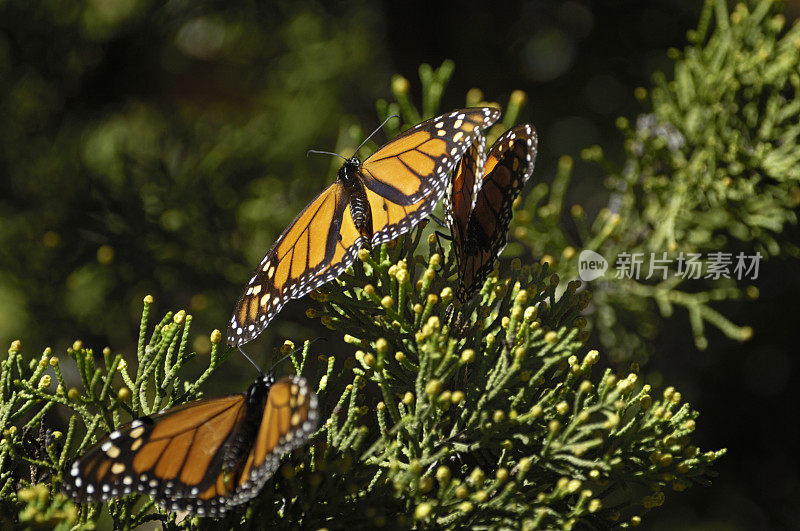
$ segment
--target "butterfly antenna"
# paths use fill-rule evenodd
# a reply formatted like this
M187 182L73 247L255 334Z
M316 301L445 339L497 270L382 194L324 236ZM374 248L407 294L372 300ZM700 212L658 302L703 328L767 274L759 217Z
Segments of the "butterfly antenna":
M380 130L386 125L387 122L393 118L399 118L399 115L391 115L383 121L383 123L374 130L361 144L354 152L354 155L357 154L364 145Z
M263 377L263 372L257 363L239 346L238 349L242 354L256 369Z
M307 158L310 153L319 154L331 155L339 157L346 161L348 160L348 159L341 155L337 153L315 150L308 150L307 153Z
M312 340L308 340L300 347L285 355L279 359L274 363L270 369L269 374L273 373L275 367L283 361L292 356L296 353L310 347L310 345L320 339L325 339L320 337L318 337Z

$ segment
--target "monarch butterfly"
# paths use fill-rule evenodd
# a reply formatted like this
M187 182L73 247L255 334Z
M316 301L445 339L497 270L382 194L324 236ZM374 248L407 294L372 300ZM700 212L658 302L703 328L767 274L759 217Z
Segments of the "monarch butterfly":
M73 499L83 502L97 502L136 492L150 494L161 506L174 511L186 511L204 516L219 516L233 506L244 503L253 498L278 467L282 454L303 445L318 423L317 397L303 376L284 377L276 381L271 374L254 381L247 392L197 401L169 409L154 416L137 419L110 434L69 465L65 474L64 489Z
M233 346L239 346L255 339L289 300L299 298L340 275L354 260L359 249L366 244L375 245L391 240L408 231L431 212L445 191L447 176L482 129L491 125L499 118L499 112L490 108L468 108L430 119L402 133L362 162L355 156L346 160L338 172L337 180L313 200L297 217L272 246L252 276L236 304L227 332L227 343Z
M476 139L458 165L449 184L449 192L445 197L445 214L451 231L453 246L458 268L459 284L456 295L461 302L466 302L484 281L493 268L495 260L506 246L508 228L511 218L512 204L533 172L538 141L535 130L529 123L513 127L497 140L484 160L483 149L485 142L482 135Z

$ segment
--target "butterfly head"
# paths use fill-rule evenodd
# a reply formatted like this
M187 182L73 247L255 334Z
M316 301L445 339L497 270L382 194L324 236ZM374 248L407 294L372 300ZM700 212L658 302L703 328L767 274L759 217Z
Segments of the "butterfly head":
M355 184L358 180L358 174L360 171L362 163L357 156L354 156L349 159L348 158L338 171L338 178L345 184Z
M276 380L273 374L267 374L262 376L249 386L246 394L248 403L253 402L257 402L263 400Z

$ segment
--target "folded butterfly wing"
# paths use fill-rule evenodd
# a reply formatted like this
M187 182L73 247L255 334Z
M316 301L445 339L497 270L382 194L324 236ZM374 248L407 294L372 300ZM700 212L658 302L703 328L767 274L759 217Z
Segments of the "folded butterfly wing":
M528 124L523 124L508 131L496 141L486 159L479 191L468 220L464 236L459 239L459 285L457 296L463 303L481 286L493 268L496 259L506 246L508 228L511 220L513 204L533 172L537 147L537 137L534 128Z

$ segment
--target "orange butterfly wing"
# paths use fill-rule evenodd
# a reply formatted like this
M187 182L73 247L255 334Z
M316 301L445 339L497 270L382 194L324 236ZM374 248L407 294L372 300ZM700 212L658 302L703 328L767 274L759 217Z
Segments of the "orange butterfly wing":
M458 256L459 286L457 293L459 300L465 302L481 285L493 268L495 260L507 244L507 233L511 218L513 202L520 193L533 172L538 142L535 129L526 123L508 131L494 144L486 159L478 193L469 217L464 235L454 247L461 249ZM454 241L459 229L453 231Z
M237 493L232 496L232 503L238 504L246 502L255 496L267 480L272 476L279 466L281 455L303 445L318 424L317 397L304 378L295 376L282 378L272 386L264 409L255 442L241 471L238 475Z
M485 138L481 133L475 140L460 161L449 183L449 188L444 197L444 210L446 221L451 230L453 250L458 264L463 252L462 245L466 237L466 233L470 215L474 207L476 198L480 188L485 160Z
M68 469L63 488L74 498L88 502L97 502L136 492L148 493L165 506L176 498L186 498L197 494L200 487L214 479L213 470L220 467L219 450L227 443L240 426L245 412L245 397L241 393L218 398L199 401L173 408L150 418L138 419L114 432L91 448Z
M233 506L244 503L254 497L279 466L281 455L304 444L318 423L317 399L304 377L283 377L275 383L258 380L247 393L203 400L173 408L151 418L138 419L111 434L73 462L65 475L64 489L74 499L84 502L97 502L137 492L150 494L160 504L171 510L183 510L202 515L218 516ZM261 405L247 402L254 388L256 393L268 389Z
M406 131L368 157L362 165L361 174L371 208L373 228L372 244L376 245L393 239L410 230L420 221L428 216L444 193L448 176L457 162L469 148L482 129L491 126L499 117L499 111L489 108L468 108L430 119Z
M367 240L357 231L348 207L349 201L342 185L337 180L311 202L289 226L269 250L246 286L235 307L227 332L227 342L232 345L241 345L257 337L272 319L289 300L299 298L323 284L335 278L352 264L358 250Z

